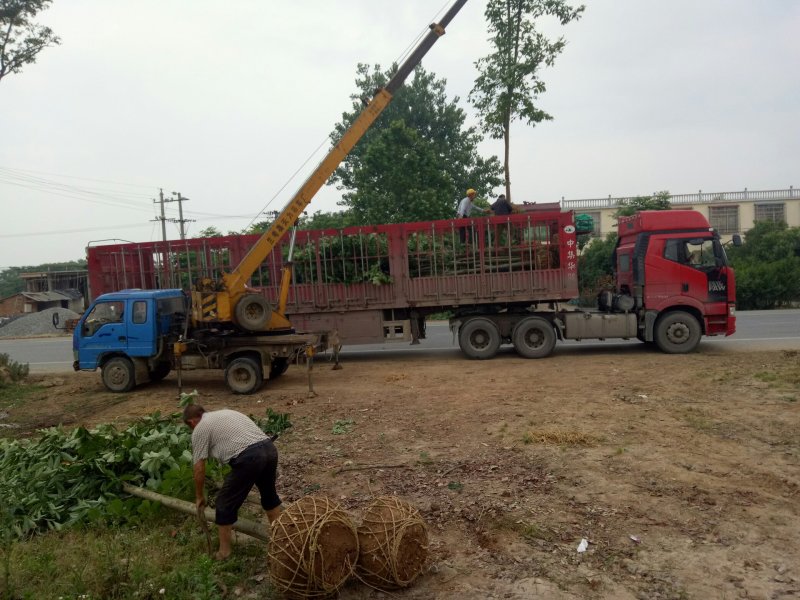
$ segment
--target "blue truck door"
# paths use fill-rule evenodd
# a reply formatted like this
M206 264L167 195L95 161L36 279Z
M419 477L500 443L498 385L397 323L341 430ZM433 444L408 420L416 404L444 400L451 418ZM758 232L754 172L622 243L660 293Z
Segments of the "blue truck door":
M127 352L127 331L124 312L125 305L124 301L102 301L96 303L83 320L79 323L80 331L80 336L78 340L79 364L80 369L93 369L97 367L100 356L110 351Z
M157 341L155 321L155 303L152 299L146 300L129 298L127 312L129 316L126 320L127 324L127 351L129 356L140 357L150 357L155 356L157 349Z

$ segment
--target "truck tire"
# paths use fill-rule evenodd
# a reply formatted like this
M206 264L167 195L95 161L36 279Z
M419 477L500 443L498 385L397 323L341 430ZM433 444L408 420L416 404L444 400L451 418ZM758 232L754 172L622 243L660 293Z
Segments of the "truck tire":
M234 316L237 324L243 329L247 331L263 331L271 318L272 310L266 298L258 294L245 294L237 303L234 312Z
M700 325L696 318L688 312L682 311L672 311L660 317L656 323L654 334L655 341L659 349L665 353L674 354L688 353L694 351L699 344L702 333Z
M158 382L162 380L170 373L171 369L171 364L168 362L160 362L151 370L149 370L149 376L151 382Z
M261 386L263 382L263 375L261 365L254 359L247 357L239 357L230 362L225 371L225 377L226 383L231 391L235 394L251 394L257 391Z
M475 359L488 359L495 356L499 348L501 341L500 333L497 327L491 320L479 317L470 319L461 325L459 329L459 344L462 351L469 357Z
M556 335L552 324L544 318L538 317L527 317L520 321L513 330L512 341L516 351L521 357L534 359L547 357L551 354L556 344Z
M135 371L133 363L127 357L112 357L102 366L102 380L105 386L109 391L117 393L122 393L130 391L135 386Z
M280 376L285 373L288 368L289 364L289 359L285 357L279 357L273 359L270 369L269 376L270 379L274 379Z

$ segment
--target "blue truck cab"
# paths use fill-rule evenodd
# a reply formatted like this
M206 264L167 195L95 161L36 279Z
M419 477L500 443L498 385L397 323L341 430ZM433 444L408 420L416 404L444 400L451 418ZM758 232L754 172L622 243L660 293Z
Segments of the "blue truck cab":
M130 289L102 295L95 300L79 321L73 335L74 370L103 370L103 382L110 391L128 391L139 381L156 381L164 378L172 368L170 345L174 342L185 328L188 311L188 299L181 289L153 290Z

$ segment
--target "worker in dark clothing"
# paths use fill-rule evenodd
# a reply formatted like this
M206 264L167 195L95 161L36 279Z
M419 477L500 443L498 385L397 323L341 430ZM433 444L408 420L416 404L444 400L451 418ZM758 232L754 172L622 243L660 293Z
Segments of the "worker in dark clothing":
M183 420L192 430L193 475L198 509L203 509L206 503L204 491L206 460L211 457L224 464L229 464L232 468L216 498L216 522L219 533L219 551L215 554L218 560L226 559L231 554L232 526L237 520L239 510L254 485L258 487L261 497L261 503L271 524L282 512L281 501L275 487L278 459L277 451L271 439L247 415L231 410L206 411L201 405L191 404L184 409Z
M510 201L507 200L505 194L500 194L495 202L491 205L491 209L495 216L499 216L508 215L513 212L513 206Z
M512 203L506 199L505 194L500 194L495 202L490 206L495 216L506 216L514 213L514 207ZM497 225L497 230L498 234L497 239L501 246L509 245L509 243L513 244L517 241L513 231L513 227L511 223L501 225Z

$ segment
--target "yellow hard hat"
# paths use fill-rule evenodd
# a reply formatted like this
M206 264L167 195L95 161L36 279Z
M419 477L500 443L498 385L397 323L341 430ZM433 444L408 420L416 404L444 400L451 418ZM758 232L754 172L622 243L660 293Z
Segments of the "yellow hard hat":
M466 194L467 196L474 195L476 194L475 190L471 188L469 188L468 190L467 188Z

